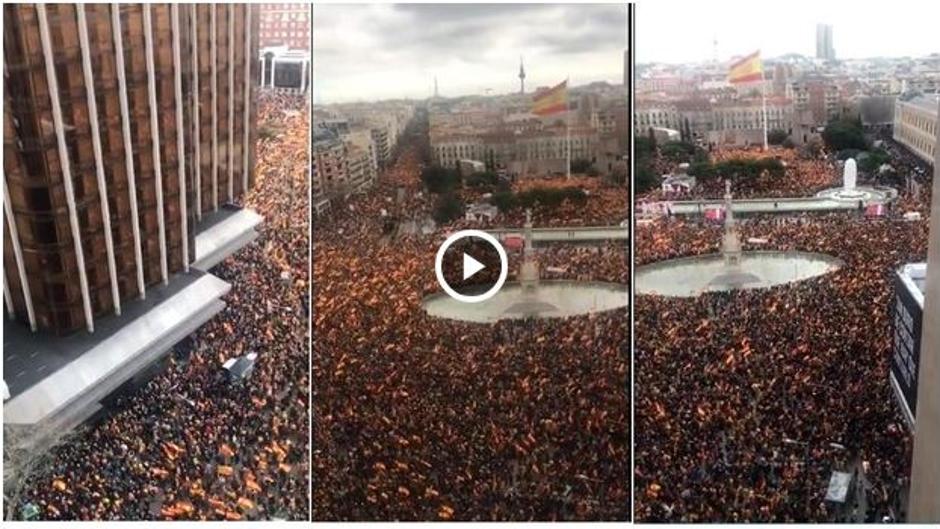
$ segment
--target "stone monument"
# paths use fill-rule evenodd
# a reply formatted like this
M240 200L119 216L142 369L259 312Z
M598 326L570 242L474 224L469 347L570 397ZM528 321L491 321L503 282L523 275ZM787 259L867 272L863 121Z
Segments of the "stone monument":
M722 242L722 252L726 266L731 267L739 266L741 260L742 248L740 237L734 218L732 206L732 202L731 184L730 180L726 180L726 191L724 197L725 221L725 231Z
M726 179L726 191L724 197L725 221L724 225L725 229L722 239L721 253L723 257L723 266L720 271L709 283L709 290L728 290L744 288L748 285L759 284L763 281L754 274L742 268L742 244L732 208L731 181Z
M524 293L533 293L538 286L539 276L539 271L538 262L535 256L533 237L533 227L531 217L531 210L526 209L526 222L524 226L524 239L523 262L520 268L519 280Z

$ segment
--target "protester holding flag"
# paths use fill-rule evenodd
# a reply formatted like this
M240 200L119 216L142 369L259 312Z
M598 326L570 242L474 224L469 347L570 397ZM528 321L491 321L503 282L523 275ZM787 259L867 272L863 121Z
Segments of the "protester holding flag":
M246 197L246 205L264 216L259 238L212 270L234 287L224 300L228 306L173 352L168 368L142 387L119 397L112 413L70 434L34 467L16 501L5 501L9 516L61 520L250 520L278 518L300 520L309 519L309 351L308 347L309 203L307 191L309 114L303 97L263 93L259 98L258 121L279 134L260 140L257 151L257 184ZM260 354L252 376L238 387L226 382L221 365L226 358L251 351Z
M883 220L874 223L853 212L842 213L752 217L738 224L746 250L808 251L831 255L845 262L841 269L813 279L762 289L707 293L690 299L642 295L635 299L636 432L635 443L635 519L640 522L809 522L899 519L904 508L905 476L910 476L911 438L890 392L887 361L892 347L891 309L894 297L890 273L902 264L923 261L927 251L928 223L922 220L903 221L900 212L885 211ZM667 222L661 219L635 227L637 265L720 251L722 227L680 219ZM803 196L839 173L825 161L788 159L785 184L775 179L746 183L749 196L766 199L785 192ZM833 470L863 469L867 503L862 511L846 515L839 505L825 501L827 485ZM902 191L900 203L925 212L925 199ZM745 156L746 150L713 152L714 159ZM918 167L894 161L903 172L920 173Z

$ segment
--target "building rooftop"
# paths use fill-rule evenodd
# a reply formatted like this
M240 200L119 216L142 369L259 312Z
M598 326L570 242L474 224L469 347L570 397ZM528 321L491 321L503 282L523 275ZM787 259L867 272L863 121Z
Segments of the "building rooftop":
M927 263L913 263L902 266L898 271L899 276L916 301L923 307L926 287L926 273Z
M936 115L938 111L938 99L940 99L940 94L933 94L929 95L920 95L904 101L903 103L911 105L927 111L934 115Z

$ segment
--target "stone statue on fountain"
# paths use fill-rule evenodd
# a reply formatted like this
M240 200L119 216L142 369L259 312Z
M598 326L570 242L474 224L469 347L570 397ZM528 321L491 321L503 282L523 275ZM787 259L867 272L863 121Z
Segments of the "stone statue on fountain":
M730 267L739 265L741 260L742 248L740 237L734 218L732 204L731 181L726 179L726 191L724 197L725 220L724 224L725 230L722 241L722 252L726 266Z
M534 248L533 231L533 226L531 218L531 209L526 209L526 221L524 227L524 237L523 262L520 268L519 279L524 294L529 293L534 293L538 285L539 277L539 267Z

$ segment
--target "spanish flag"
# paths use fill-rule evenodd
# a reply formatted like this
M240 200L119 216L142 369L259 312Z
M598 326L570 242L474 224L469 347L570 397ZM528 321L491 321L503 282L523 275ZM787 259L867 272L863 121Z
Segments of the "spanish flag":
M536 115L543 116L565 112L568 106L567 87L567 79L554 87L536 94L533 98L533 106L532 113Z
M757 51L733 63L730 67L728 77L728 81L733 84L753 82L763 80L762 62L760 56L760 52Z

